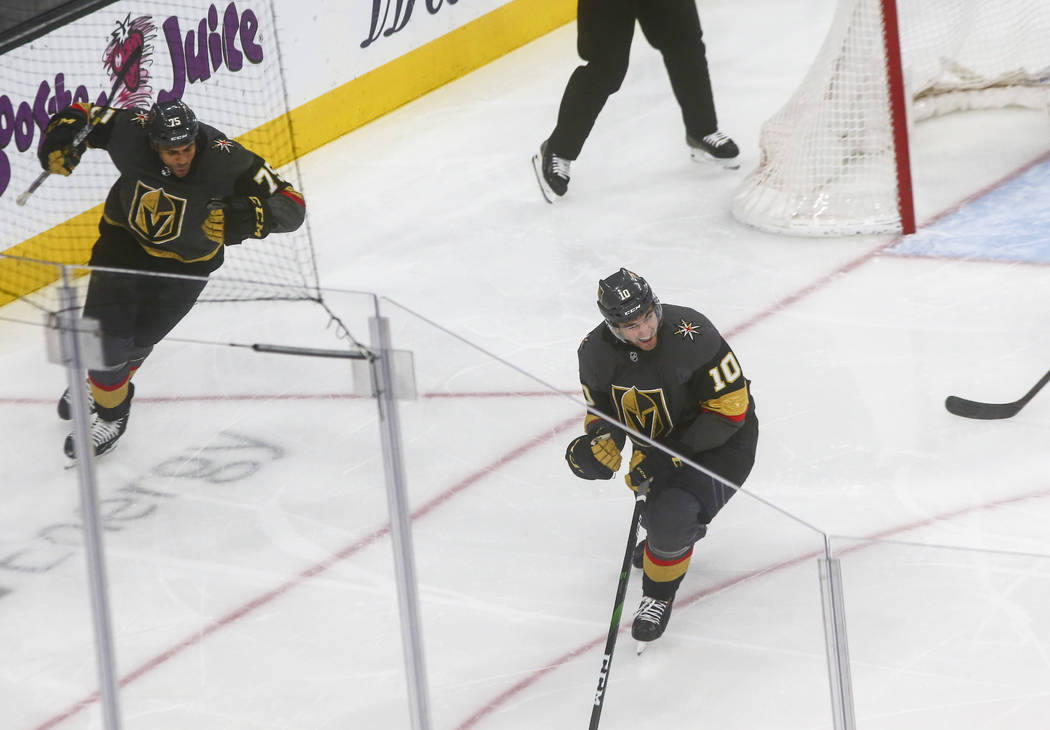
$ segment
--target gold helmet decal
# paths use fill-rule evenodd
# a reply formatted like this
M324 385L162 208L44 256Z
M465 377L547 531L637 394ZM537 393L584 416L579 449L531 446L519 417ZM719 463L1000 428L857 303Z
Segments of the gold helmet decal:
M180 236L187 200L166 193L163 188L153 188L138 180L131 204L129 215L129 223L132 229L152 244L161 244L172 240Z
M612 387L615 402L620 412L621 419L625 425L655 440L668 434L673 427L662 389L642 390L632 386L628 388L614 385Z

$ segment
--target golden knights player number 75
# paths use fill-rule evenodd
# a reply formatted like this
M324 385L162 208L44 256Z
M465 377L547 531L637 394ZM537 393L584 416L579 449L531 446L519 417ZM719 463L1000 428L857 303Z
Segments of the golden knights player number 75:
M92 410L91 447L97 455L110 450L125 431L135 390L130 380L154 348L191 309L207 283L206 277L224 263L225 247L299 228L305 217L305 199L262 158L198 119L188 105L178 99L156 104L150 110L101 108L80 102L60 111L49 121L38 153L42 167L53 174L70 175L87 147L106 151L120 175L108 192L90 262L93 267L83 314L99 321L105 366L88 372ZM59 417L70 418L68 391L59 401ZM77 452L71 434L65 441L64 452L73 459ZM89 120L94 124L83 142L76 143ZM146 272L153 276L133 275L125 272Z

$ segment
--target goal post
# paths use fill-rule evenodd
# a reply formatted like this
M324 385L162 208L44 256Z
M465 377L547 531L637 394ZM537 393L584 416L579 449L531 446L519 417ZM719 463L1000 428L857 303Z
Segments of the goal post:
M896 9L896 0L880 0L883 25L883 45L886 61L887 94L890 114L890 127L892 131L898 212L901 234L915 233L914 197L912 184L906 101L898 19Z
M1050 83L1050 5L1046 0L838 0L831 26L811 68L788 102L761 127L759 165L743 181L733 197L732 212L739 221L763 231L809 236L915 232L909 133L912 123L956 111L1014 106L1046 108Z

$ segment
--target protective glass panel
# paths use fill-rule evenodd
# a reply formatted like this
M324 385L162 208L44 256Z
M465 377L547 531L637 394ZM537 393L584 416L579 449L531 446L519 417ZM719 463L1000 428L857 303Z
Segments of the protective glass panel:
M231 728L347 726L367 707L403 726L405 715L396 600L391 565L375 400L354 396L348 359L270 354L268 344L346 354L354 349L325 310L310 302L199 303L152 353L133 379L136 390L127 426L116 447L95 460L121 714L126 727L218 726ZM40 373L27 381L25 405L9 409L24 424L8 442L0 562L0 641L8 650L0 690L6 727L99 727L101 722L77 470L64 468L63 441L71 425L56 418L55 405L65 385L64 369L44 362L41 308L20 300L4 309L8 372ZM373 299L362 294L342 303L346 319L366 320ZM380 691L357 691L362 679L393 687L385 704ZM145 286L160 288L165 282L154 277Z
M962 512L942 522L934 521L918 526L900 541L835 538L834 551L841 557L858 727L880 730L908 730L933 726L960 728L1010 727L1025 730L1045 727L1050 704L1046 689L1050 684L1050 620L1045 609L1050 599L1050 554L1045 553L1046 508L1037 499Z
M116 448L94 460L120 714L128 727L408 727L414 710L411 672L419 670L432 727L536 727L586 721L594 705L620 570L630 536L632 494L618 476L610 482L577 480L564 465L565 445L581 431L584 407L577 394L574 346L552 347L549 371L531 376L482 348L513 333L480 328L467 338L371 294L327 291L324 302L202 302L152 351L139 372L129 423ZM746 491L733 497L697 546L665 635L639 655L629 627L641 594L641 572L630 571L612 668L606 673L602 721L608 726L704 721L804 727L826 724L831 712L817 559L824 555L821 532ZM103 726L77 469L67 469L61 443L72 424L56 419L55 402L65 386L65 369L43 363L44 321L61 308L54 291L5 308L11 372L39 372L16 411L23 428L11 438L0 569L0 639L13 649L0 688L12 728ZM377 304L396 349L410 354L416 393L381 420L376 399L362 396L350 355L374 348ZM403 455L410 560L396 551L385 452ZM401 568L416 579L420 632L412 636L404 599ZM79 303L88 279L71 277Z
M586 724L594 705L622 562L629 539L634 494L623 483L630 452L626 448L620 472L609 482L576 479L565 463L566 444L583 432L584 405L578 391L575 342L550 347L550 371L533 376L482 351L474 342L505 351L514 328L458 332L444 331L384 297L380 309L390 322L394 346L413 351L420 396L400 406L419 582L434 727L535 728ZM823 555L823 537L816 531L746 493L736 495L712 522L708 536L696 545L688 573L679 589L666 633L639 655L629 627L641 597L642 571L632 569L602 708L602 723L610 727L704 723L762 727L810 727L827 723L831 715L817 559Z

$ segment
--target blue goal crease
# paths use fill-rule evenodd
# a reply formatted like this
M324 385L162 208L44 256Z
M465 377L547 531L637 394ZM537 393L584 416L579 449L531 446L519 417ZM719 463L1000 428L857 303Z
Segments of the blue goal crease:
M892 254L945 258L1050 264L1050 160L1046 160L910 236L905 237L886 252Z

